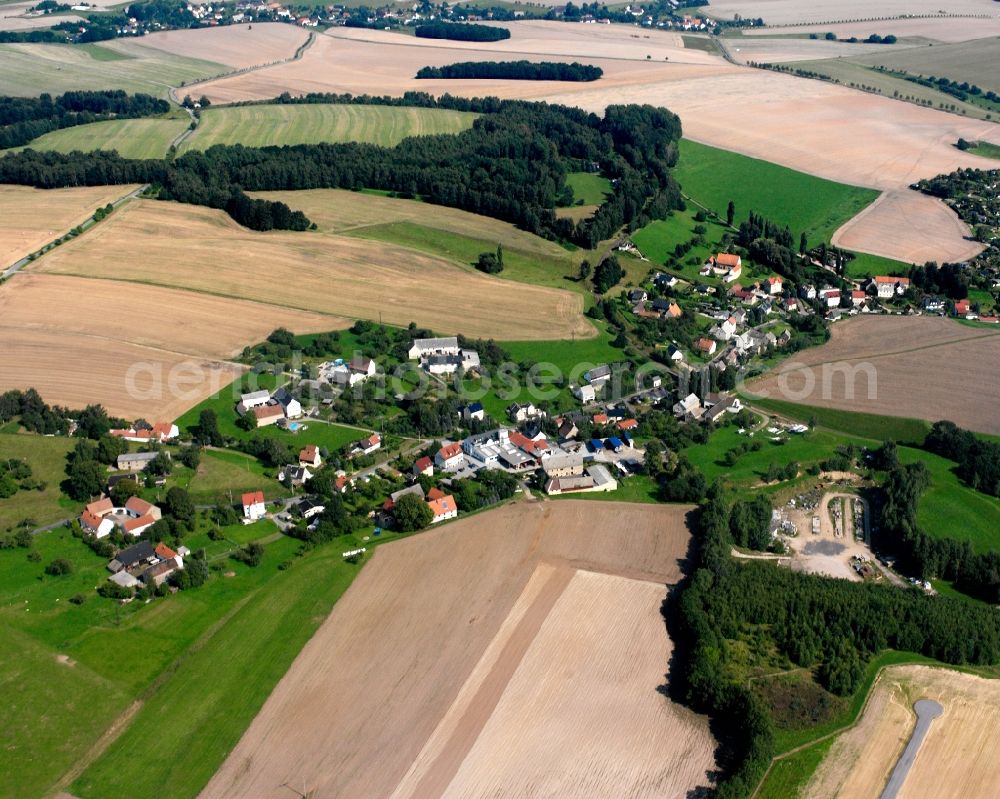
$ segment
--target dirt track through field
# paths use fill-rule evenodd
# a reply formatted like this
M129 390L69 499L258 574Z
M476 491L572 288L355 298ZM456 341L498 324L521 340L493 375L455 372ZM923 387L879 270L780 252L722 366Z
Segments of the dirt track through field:
M274 691L233 752L203 792L205 799L286 796L289 788L312 797L425 797L446 795L679 796L705 782L715 748L704 720L671 703L659 693L671 648L658 610L669 585L677 581L689 541L684 507L565 501L511 505L380 547Z
M1000 361L1000 328L965 326L953 320L935 317L912 317L862 316L834 325L830 342L818 348L797 354L777 366L760 379L748 384L747 389L755 394L810 405L883 415L926 419L931 422L946 418L965 428L1000 435L1000 421L992 411L994 399L1000 389L1000 377L992 366Z

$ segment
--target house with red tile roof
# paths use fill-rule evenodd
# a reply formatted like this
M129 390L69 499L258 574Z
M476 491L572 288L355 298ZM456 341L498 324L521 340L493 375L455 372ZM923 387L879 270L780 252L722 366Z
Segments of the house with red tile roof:
M257 406L250 410L258 428L274 424L285 418L285 413L280 404Z
M442 497L428 501L427 504L432 513L432 524L457 517L458 513L457 506L453 497L449 495L444 495Z
M134 442L143 443L155 442L162 443L175 439L180 433L177 425L163 421L155 423L151 426L143 425L122 429L113 429L108 432L111 436Z
M317 469L322 463L322 459L318 447L312 443L304 447L299 453L298 458L300 466L310 466Z
M263 518L266 514L266 508L264 496L262 491L244 493L241 499L244 519L250 521L256 521Z
M434 463L438 468L451 471L460 468L464 462L464 455L461 443L455 442L442 446L435 455Z
M414 477L422 475L427 476L433 476L434 470L434 464L431 458L426 456L420 458L414 463L413 470Z
M379 433L373 433L371 436L358 442L354 447L353 454L370 454L381 448L381 437Z
M93 534L98 538L103 538L110 534L113 530L115 525L111 518L99 516L85 509L79 519L80 526L85 531Z
M783 282L780 276L771 276L764 282L764 287L768 294L773 295L780 294L783 289Z
M617 424L618 428L623 431L630 431L638 428L639 424L637 420L633 418L621 419Z

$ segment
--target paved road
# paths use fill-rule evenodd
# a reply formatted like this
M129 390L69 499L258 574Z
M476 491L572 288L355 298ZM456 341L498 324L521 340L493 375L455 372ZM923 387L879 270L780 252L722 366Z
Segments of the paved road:
M21 259L9 267L0 275L0 279L6 279L12 276L29 263L31 263L30 255ZM124 203L133 198L148 188L150 184L145 184L111 203L113 208L117 208ZM79 226L85 231L97 223L91 216L90 218ZM55 241L54 240L38 249L42 249Z
M944 708L934 700L922 699L915 702L914 707L917 717L917 722L911 737L898 761L886 786L879 799L895 799L899 791L902 787L915 760L925 737L933 720L942 714Z

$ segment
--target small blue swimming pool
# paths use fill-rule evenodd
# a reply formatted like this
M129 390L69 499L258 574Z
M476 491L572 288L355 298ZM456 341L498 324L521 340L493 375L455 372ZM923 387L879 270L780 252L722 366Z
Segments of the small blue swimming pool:
M297 422L291 422L287 425L289 430L294 432L298 430L301 426L301 424Z

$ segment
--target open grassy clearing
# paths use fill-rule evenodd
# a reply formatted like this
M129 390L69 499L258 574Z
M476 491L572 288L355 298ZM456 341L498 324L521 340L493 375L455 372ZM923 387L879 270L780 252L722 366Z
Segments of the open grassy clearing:
M187 290L221 299L239 298L260 303L264 308L293 310L340 317L365 318L405 326L411 322L441 332L509 339L591 338L597 332L582 315L583 302L579 294L496 279L448 261L398 247L323 233L301 232L256 232L240 227L222 212L195 206L144 200L129 204L100 226L45 257L39 267L48 272L120 279ZM187 254L179 262L177 251ZM260 341L262 334L248 340Z
M1000 681L962 673L955 670L914 665L892 667L881 674L858 725L836 739L804 792L805 796L835 796L856 799L872 795L872 786L885 784L915 725L912 707L914 700L925 698L937 700L943 707L943 714L934 721L906 778L900 795L941 797L945 799L989 795L1000 778L1000 769L995 758L985 757L981 754L989 750L996 725L1000 719Z
M802 404L879 415L936 421L945 416L965 428L988 434L1000 434L1000 422L991 411L991 399L999 388L992 383L993 372L983 367L1000 357L1000 335L994 330L969 327L939 317L879 317L861 317L835 324L831 341L816 349L798 353L746 387L753 393L769 398L793 400Z
M91 217L95 210L124 196L137 187L133 185L117 186L83 187L47 190L5 184L0 186L0 268L5 268L59 237Z
M834 739L827 739L787 757L776 761L754 795L756 799L787 799L800 796L801 789L806 785L832 745Z
M271 497L283 489L272 474L268 474L264 466L255 458L234 451L204 450L196 473L190 480L187 489L197 504L212 504L220 501L232 505L242 492L264 490L266 496Z
M566 183L574 191L574 199L578 202L582 200L583 205L599 205L604 202L605 196L613 191L613 186L608 179L598 174L583 172L573 172L566 175Z
M10 151L29 148L39 151L53 151L67 153L72 151L115 150L125 158L144 159L157 159L165 156L171 143L189 125L189 119L185 114L184 117L110 120L66 128L48 133L32 141L24 148L16 148Z
M847 275L852 279L862 279L869 276L878 275L903 275L907 274L911 265L899 260L862 252L856 250L855 257L847 266Z
M74 441L65 437L46 437L24 434L0 433L0 460L13 459L26 460L32 468L32 478L46 481L45 490L20 490L10 498L0 500L0 531L4 531L26 520L33 520L32 527L49 524L71 515L60 501L62 497L59 484L65 477L66 453L74 446Z
M43 274L36 270L70 245L63 245L0 287L0 328L6 345L0 352L0 389L36 387L48 402L76 408L100 402L112 413L132 419L142 417L171 418L231 382L244 368L226 360L281 325L307 332L326 331L347 325L341 318L205 294L117 281ZM83 243L131 209L127 205L73 243ZM106 307L114 302L114 314L80 313L78 309ZM138 250L128 258L140 259L145 256ZM155 238L159 231L154 227L148 231ZM127 264L119 274L129 275Z
M254 147L276 145L314 144L332 142L364 142L393 147L405 138L413 136L457 133L470 128L477 114L441 109L354 105L308 105L256 105L225 108L209 108L203 112L199 128L181 144L181 152L189 150L204 150L216 144L241 144Z
M673 796L700 784L711 765L711 741L703 720L665 701L657 692L671 645L658 615L666 584L678 580L677 562L688 546L684 507L568 502L511 504L378 549L376 555L301 654L203 794L208 799L266 794L272 786L289 780L315 796L399 795L444 795L465 790L474 795L497 792L481 782L499 778L507 788L542 779L538 765L574 795L607 795L606 778L628 793L638 775L649 775ZM618 607L630 621L625 641L613 635L614 662L640 638L628 676L615 675L603 643L582 640L616 625L574 625L569 619L587 607L592 617ZM587 696L615 687L615 699L579 704L580 691L563 691L570 676L590 685L595 673L601 674ZM517 727L527 751L496 749L497 736ZM549 710L541 713L536 702L513 702L531 690ZM592 579L576 568L605 572ZM452 635L457 619L464 629L461 636ZM455 720L464 718L463 731L456 734ZM642 586L621 578L648 579ZM496 768L479 769L483 762L496 762ZM585 651L586 661L569 662ZM595 726L594 707L603 708Z
M322 231L392 244L448 259L463 266L470 267L481 252L494 251L499 243L503 245L505 268L499 278L571 290L584 290L587 286L566 278L576 276L579 263L587 253L572 253L553 242L519 229L506 222L456 209L364 192L322 189L288 192L260 192L253 196L282 201L304 212Z
M878 192L821 179L774 164L684 139L680 144L680 157L675 175L685 194L724 217L730 199L735 203L735 218L737 225L752 210L776 222L788 225L795 235L805 231L812 246L828 240L836 229L876 199Z
M96 45L84 46L53 44L0 44L0 82L5 94L19 96L36 96L42 93L60 94L72 90L123 89L132 93L142 92L166 98L169 87L220 74L228 69L223 65L204 60L174 56L142 46L133 41L123 39Z
M926 420L893 417L806 405L770 398L751 398L752 406L776 413L786 418L806 422L814 420L817 425L832 430L875 440L892 440L898 443L907 443L918 444L922 443L931 426Z

